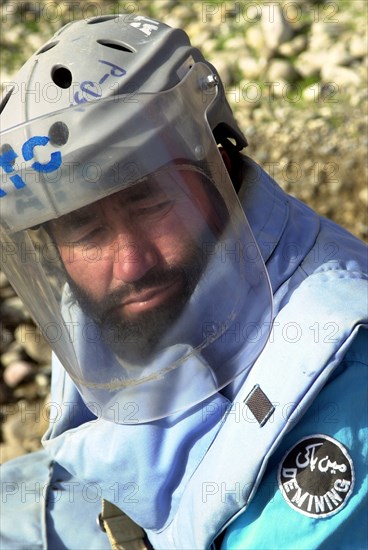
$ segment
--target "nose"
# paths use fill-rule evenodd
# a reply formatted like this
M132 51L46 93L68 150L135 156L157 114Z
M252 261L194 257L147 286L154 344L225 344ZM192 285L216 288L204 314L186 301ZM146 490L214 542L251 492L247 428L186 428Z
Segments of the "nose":
M158 261L158 256L154 246L147 238L123 234L125 235L120 234L114 241L114 249L113 276L115 280L126 283L131 283L139 280L153 267L157 265Z

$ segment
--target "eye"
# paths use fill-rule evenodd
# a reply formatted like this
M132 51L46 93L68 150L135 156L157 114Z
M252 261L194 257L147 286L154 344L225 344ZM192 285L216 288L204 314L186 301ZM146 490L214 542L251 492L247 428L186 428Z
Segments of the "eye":
M154 202L146 204L137 205L135 212L136 215L146 218L160 218L164 216L171 210L175 203L175 200L171 199L166 199L156 200Z
M107 233L107 227L102 225L90 229L85 231L75 231L70 237L70 241L76 246L80 245L81 246L96 245L102 242Z

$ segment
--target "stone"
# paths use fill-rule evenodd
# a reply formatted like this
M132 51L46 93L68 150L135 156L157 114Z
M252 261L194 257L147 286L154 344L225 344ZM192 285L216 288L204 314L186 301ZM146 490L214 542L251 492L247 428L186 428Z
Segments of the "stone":
M359 87L361 84L361 80L357 73L351 69L346 67L342 67L330 65L325 65L321 71L321 77L323 81L329 83L333 83L342 89L346 89L350 86Z
M0 305L0 316L4 322L9 318L14 323L18 323L30 319L30 315L26 310L23 303L19 297L15 296L7 299L3 301Z
M313 22L311 30L311 44L314 49L319 49L322 44L324 48L327 44L326 40L331 43L335 39L340 39L341 35L346 29L346 23L341 22L336 19L336 21L328 20L325 18L321 18L318 20Z
M307 78L320 76L321 61L315 53L308 50L301 53L295 62L295 68L302 77Z
M5 287L9 286L9 283L7 278L5 274L1 271L0 272L0 287L1 289Z
M353 93L349 99L350 104L354 107L359 107L361 108L363 104L366 108L368 97L368 93L366 87L364 87L364 89L357 90ZM361 115L361 109L359 109L356 114L357 114L358 119Z
M19 344L17 342L13 341L8 347L5 353L1 354L1 362L4 367L6 367L14 362L22 361L27 359L23 347Z
M216 40L213 38L206 40L201 48L201 50L205 58L216 66Z
M24 379L35 371L35 365L26 361L12 361L5 369L3 375L4 380L7 385L11 388L15 387L24 380Z
M291 82L295 81L297 77L297 73L293 67L290 62L282 59L273 59L270 63L267 73L268 73L268 78L272 81L278 81L282 80L287 82Z
M260 19L262 15L262 11L261 6L254 4L250 3L250 4L245 6L246 9L242 9L243 15L243 17L245 17L247 21L254 23Z
M368 188L366 187L364 187L359 193L359 200L366 205L368 205Z
M280 54L289 57L295 56L297 55L306 49L308 41L307 36L302 34L300 34L291 40L280 45L278 50Z
M15 339L23 348L29 357L40 364L44 364L50 362L51 352L50 347L43 337L38 328L34 324L28 323L22 323L15 329Z
M260 27L258 26L252 26L247 29L245 36L247 45L250 50L257 52L257 56L261 56L263 51L266 47L264 35Z
M241 108L252 109L259 105L261 101L262 97L262 90L258 83L254 81L246 79L244 79L239 82L239 85L235 89L235 95L230 95L230 96L234 104L236 102L236 106Z
M325 67L347 65L351 63L352 59L344 44L337 44L334 46L330 46L327 50L323 50L319 52L312 50L308 50L301 53L295 63L295 66L297 70L302 76L307 77L318 75Z
M332 65L339 66L349 65L353 59L348 51L346 44L342 42L338 42L332 46L327 53L328 60L324 61Z
M368 49L367 36L365 35L366 36L353 35L350 41L349 46L349 51L352 57L357 58L363 58L363 57L368 55Z
M25 453L35 451L41 448L41 438L48 428L48 399L37 399L32 401L22 400L7 407L6 420L3 425L3 436L4 442L0 447L2 463Z
M11 343L13 339L13 335L11 331L5 326L1 323L0 324L0 353L3 354Z
M193 37L192 41L193 45L201 48L204 44L208 52L210 49L208 42L211 38L211 29L208 27L204 28L202 24L196 21L193 21L187 25L186 30L187 34ZM213 46L215 43L213 41Z
M38 34L32 33L30 33L27 37L26 43L26 47L28 51L36 51L41 48L45 41L44 37Z
M321 93L321 84L319 83L315 83L308 86L303 90L302 95L303 99L304 99L309 102L312 102L317 103L320 101Z
M17 296L13 288L10 284L8 284L0 289L0 292L1 300L5 300L9 298Z
M264 38L265 43L267 47L271 52L276 51L279 46L284 43L289 41L293 36L293 29L285 18L281 6L273 3L269 6L269 10L263 9L260 23Z
M238 36L231 38L229 38L226 42L226 48L230 51L234 51L238 52L241 56L245 55L249 55L250 53L248 49L246 40L245 36L241 35L242 36Z
M238 60L238 68L244 78L252 80L258 80L262 74L265 68L266 64L266 59L258 59L258 60L253 57L249 56L240 56Z
M13 390L13 394L16 400L20 400L21 399L27 401L34 401L40 397L40 393L38 385L34 377L30 377L30 379L26 379L16 386Z

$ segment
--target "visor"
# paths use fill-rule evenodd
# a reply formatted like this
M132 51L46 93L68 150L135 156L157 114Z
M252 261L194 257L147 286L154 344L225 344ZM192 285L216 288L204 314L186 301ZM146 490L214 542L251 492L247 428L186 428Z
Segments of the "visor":
M198 62L178 86L161 93L117 97L67 109L1 133L2 154L1 211L2 268L30 311L76 385L87 406L97 415L118 423L139 423L161 418L192 407L218 391L247 370L259 355L267 340L272 320L272 295L264 264L207 122L206 112L216 96L216 89L204 86L211 69Z

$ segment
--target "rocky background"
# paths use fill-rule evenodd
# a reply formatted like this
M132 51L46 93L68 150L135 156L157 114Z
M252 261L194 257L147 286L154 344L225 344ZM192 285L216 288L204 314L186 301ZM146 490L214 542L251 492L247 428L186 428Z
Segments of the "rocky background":
M368 238L367 211L368 201L367 166L367 0L199 1L153 0L123 1L55 1L19 2L3 0L1 4L1 82L4 90L24 61L35 51L62 25L76 18L85 18L111 13L132 13L146 15L185 29L193 42L218 69L222 77L228 98L249 141L248 154L264 166L286 190L309 204L320 213L333 219L362 239ZM1 462L38 448L40 437L47 427L50 374L50 349L4 275L0 273L0 338Z

